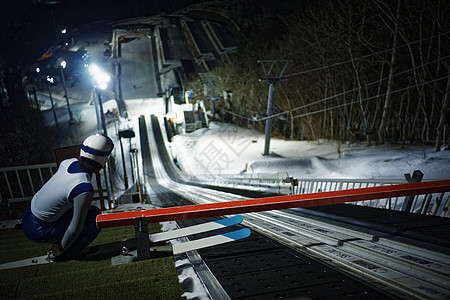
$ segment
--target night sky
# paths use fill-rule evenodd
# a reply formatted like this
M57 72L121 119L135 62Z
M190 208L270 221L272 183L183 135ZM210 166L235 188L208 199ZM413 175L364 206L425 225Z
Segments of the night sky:
M24 65L28 65L35 61L56 39L56 34L63 28L72 29L76 27L81 28L94 21L123 19L141 16L150 16L162 12L172 12L194 3L203 2L199 0L125 0L62 0L58 1L48 0L2 0L0 6L0 67L9 62L20 62Z

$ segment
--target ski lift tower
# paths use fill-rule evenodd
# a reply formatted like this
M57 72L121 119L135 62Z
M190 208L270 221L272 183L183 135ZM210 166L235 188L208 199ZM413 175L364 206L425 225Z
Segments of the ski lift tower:
M218 90L220 89L214 82L215 75L211 73L199 73L200 78L201 82L204 87L204 95L206 98L208 102L210 102L212 118L214 119L215 117L215 103L220 102L221 100Z
M273 119L271 116L273 113L274 102L275 96L276 86L279 81L286 81L287 79L282 78L287 66L290 61L288 60L259 60L258 62L262 66L265 77L265 79L259 79L260 82L269 82L269 88L268 101L266 121L265 132L265 144L264 151L263 155L268 155L269 153L271 133L272 133L272 127Z

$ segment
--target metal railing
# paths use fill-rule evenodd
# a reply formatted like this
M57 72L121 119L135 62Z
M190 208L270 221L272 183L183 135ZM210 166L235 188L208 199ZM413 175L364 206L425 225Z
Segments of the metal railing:
M366 206L377 208L395 210L423 214L434 215L444 217L450 217L448 212L450 208L450 192L442 193L421 195L417 195L413 197L399 197L353 202L350 204ZM294 194L303 194L342 190L372 187L407 183L406 180L387 179L303 179L298 181L294 189ZM409 202L411 205L405 205L405 202Z
M195 179L211 185L275 192L281 194L304 194L381 186L405 183L405 180L395 179L305 179L298 180L288 176L287 172L277 173L255 173L212 175L198 175ZM13 206L29 202L33 196L57 170L56 163L0 168L0 214L7 214L4 210L11 210ZM449 211L450 207L450 192L434 194L418 195L411 197L400 197L354 202L352 204L378 208L395 210L446 217L450 217ZM409 201L409 205L405 205L405 201ZM93 175L93 181L97 181ZM99 197L98 190L96 197Z
M0 201L17 202L29 201L36 192L44 185L46 181L53 176L57 169L56 163L50 163L46 164L32 165L0 168Z
M255 173L212 175L197 175L195 179L211 185L218 186L229 187L271 192L288 195L297 194L304 194L353 189L400 184L406 183L406 180L396 179L298 179L291 177L285 172L277 173ZM385 209L440 216L445 217L450 217L449 211L450 207L450 192L444 193L422 195L418 195L411 197L399 197L353 202L348 204L367 206L376 208Z
M279 172L277 173L252 173L234 174L212 175L211 174L205 175L196 175L195 181L200 181L215 186L220 186L255 190L278 193L281 194L293 194L293 179L289 177L287 172Z
M20 216L20 211L23 211L31 200L33 196L54 174L57 170L58 167L56 163L43 164L8 167L0 168L0 219L1 219L7 216L15 216L13 210L18 210ZM98 176L93 175L92 177L93 186L99 188L95 190L94 200L100 200L100 205L103 210L104 204L104 200L108 200L108 190L104 176ZM98 180L104 183L99 185L97 181ZM99 194L101 190L102 195Z

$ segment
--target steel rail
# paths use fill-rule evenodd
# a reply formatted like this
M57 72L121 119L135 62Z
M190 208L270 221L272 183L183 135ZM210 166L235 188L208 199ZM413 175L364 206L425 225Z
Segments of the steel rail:
M383 238L374 243L374 236L354 229L350 230L344 227L314 220L299 217L279 211L246 214L244 225L290 247L300 253L309 255L321 259L324 263L335 267L340 270L369 281L375 286L383 290L387 290L394 295L419 298L435 298L439 296L448 297L449 291L442 282L445 278L445 273L449 266L440 263L448 261L448 257L415 249L414 253L408 251L409 245L392 242ZM173 182L167 175L163 176L163 167L158 181L197 203L202 203L198 206L215 206L227 205L254 200L242 200L242 197L216 191L194 187L181 183ZM444 272L438 272L433 266L444 266ZM214 277L210 272L203 272L202 281L206 275ZM430 266L424 265L420 262L431 262ZM326 193L317 193L313 196L326 195ZM444 185L448 185L450 181L444 181ZM356 195L363 190L358 188ZM428 191L424 193L431 193L437 191ZM382 194L383 199L388 196ZM402 258L403 255L409 259ZM406 185L411 187L411 183ZM346 198L344 202L349 202Z
M375 285L382 289L388 289L391 293L426 299L438 295L449 295L449 288L445 286L448 281L450 266L445 262L450 261L450 256L417 247L384 238L379 238L382 234L367 233L337 225L306 218L302 218L283 211L269 211L271 212L250 213L245 215L244 225L301 253L307 253L352 274L371 281ZM234 196L209 190L201 190L191 189L191 196L201 203L220 201L229 201Z
M421 254L409 252L405 250L410 244L404 244L400 248L398 242L390 243L386 239L382 243L375 241L374 235L361 232L341 226L335 225L299 216L294 216L285 212L264 212L248 214L245 217L244 225L249 227L292 248L296 251L310 253L332 264L337 264L342 269L350 270L355 275L377 281L380 286L387 285L394 289L415 297L429 298L439 296L447 299L450 295L450 257L442 254L424 250Z
M245 215L244 225L290 247L300 253L307 253L319 258L329 264L370 281L381 289L388 289L391 293L426 299L438 295L448 295L448 289L444 286L448 280L449 265L444 262L450 261L449 256L420 248L415 248L409 244L404 244L384 238L380 238L381 234L367 233L337 225L306 218L302 218L283 211L269 211L271 212L250 213ZM232 200L235 196L225 193L204 189L189 187L190 198L198 203L225 202ZM181 184L177 187L182 189L183 185Z
M450 191L450 180L435 181L403 184L387 186L381 186L357 189L306 194L273 197L204 204L176 207L164 208L152 210L103 214L97 216L97 224L98 228L103 228L132 225L135 218L147 218L149 223L156 222L201 218L244 213L300 207L308 207L341 203L406 196L444 192Z

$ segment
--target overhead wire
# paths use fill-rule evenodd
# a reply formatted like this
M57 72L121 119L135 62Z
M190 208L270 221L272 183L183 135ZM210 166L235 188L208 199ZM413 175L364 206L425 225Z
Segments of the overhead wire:
M257 119L253 121L262 121L270 118L274 118L278 116L284 115L289 113L295 111L325 102L332 99L357 91L362 87L355 87L355 88L336 94L298 107L269 116L263 118ZM437 62L445 59L450 58L450 55L437 59L433 61L403 71L395 74L392 77L396 77L412 71ZM385 77L383 78L364 85L364 87L368 87L386 80L389 78ZM357 101L351 103L359 102L361 100L357 100ZM373 97L379 97L379 95Z
M282 78L286 78L294 76L301 75L334 67L346 64L352 62L364 59L381 54L403 47L421 42L443 35L448 35L450 31L438 34L425 38L400 45L399 46L387 49L359 57L325 66L303 71L286 75ZM324 102L359 90L362 87L357 87L352 89L333 95L299 107L261 118L248 118L230 111L226 111L229 113L251 121L262 121L291 113L292 112ZM406 73L433 63L449 58L450 56L446 56L435 60L395 74L394 77L402 75ZM383 95L377 95L352 102L344 105L348 105L376 98ZM388 77L383 78L364 85L365 88L388 79ZM305 115L318 113L324 110L328 110L328 108L318 111L296 116L297 117L303 116ZM341 107L343 105L338 105L329 109L333 109ZM390 93L398 92L402 90L412 88L410 87L402 89ZM430 81L431 82L438 81L441 79ZM413 87L425 84L423 83L412 87Z
M326 108L312 112L306 113L299 115L293 116L292 119L297 118L303 117L323 112L334 109L343 107L357 103L368 101L383 96L385 96L389 93L383 93L385 94L381 94L369 97L363 99L359 99L348 103L341 104L331 107ZM442 77L432 80L411 86L406 87L392 91L388 94L392 94L407 90L408 89L417 87L435 82L445 79L447 79L447 76L443 77Z
M347 103L337 105L306 113L290 117L293 119L312 115L331 110L347 106L358 103L364 102L378 98L386 95L389 93L384 93L382 94L378 94L374 96L369 97L352 101ZM241 118L249 121L258 122L288 114L301 108L297 108L295 109L289 110L261 118L249 118L236 113L231 111L226 110L224 111L231 114ZM406 87L392 91L388 94L392 94L407 90L411 88L414 88L436 82L448 78L446 76L425 82L420 83L415 85ZM359 87L354 89L346 91L342 93L335 95L322 99L323 100L328 100L337 97L337 95L341 95L345 93L350 93L348 92L359 90ZM301 107L303 108L310 105L306 105ZM318 104L317 100L314 104ZM385 80L385 78L381 80Z
M319 67L312 69L299 72L285 75L284 78L293 77L291 76L303 75L309 73L318 71L331 68L349 63L367 58L381 54L392 51L395 49L401 48L410 45L414 44L431 39L437 37L441 35L449 35L450 31L446 31L448 32L438 34L425 38L407 43L391 48L380 51L362 56L357 58L353 58L342 62L338 62L330 65Z

